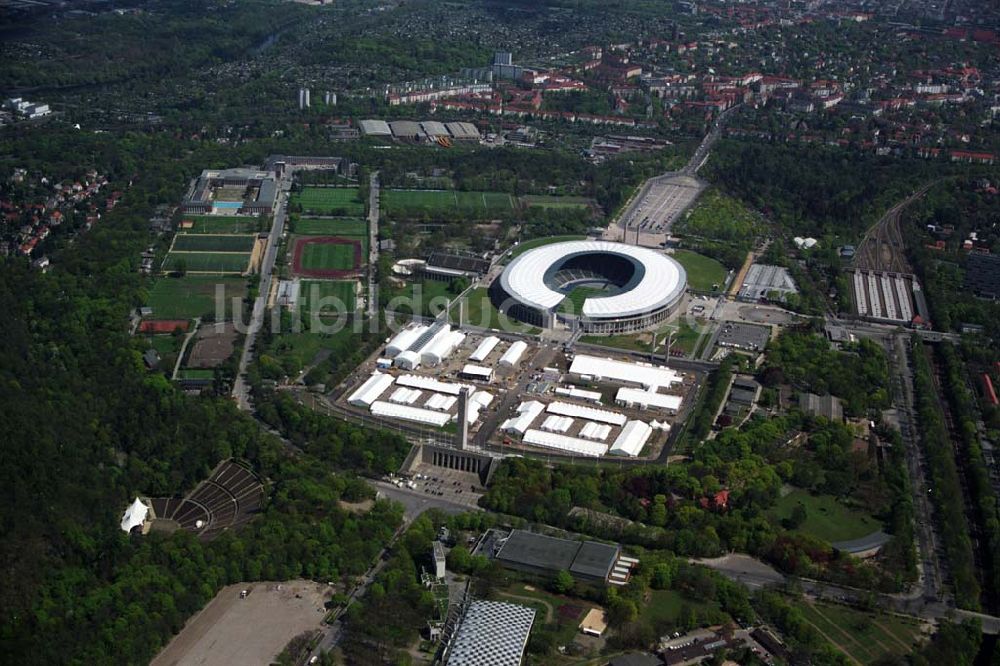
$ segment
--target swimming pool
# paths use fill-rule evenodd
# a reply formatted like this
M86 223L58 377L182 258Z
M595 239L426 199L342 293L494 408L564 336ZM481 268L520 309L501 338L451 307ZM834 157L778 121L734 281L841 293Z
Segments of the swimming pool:
M235 202L223 201L217 201L212 204L215 209L224 209L228 210L241 208L243 205L243 203L239 201Z

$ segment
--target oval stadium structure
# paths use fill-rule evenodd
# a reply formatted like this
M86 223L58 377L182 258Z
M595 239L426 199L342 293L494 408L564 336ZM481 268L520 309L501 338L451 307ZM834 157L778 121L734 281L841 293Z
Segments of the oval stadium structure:
M673 258L654 250L615 242L585 240L553 243L530 250L515 258L489 288L491 301L501 311L525 323L549 329L558 321L571 328L594 334L609 334L643 330L662 322L675 311L686 290L686 274L684 268Z

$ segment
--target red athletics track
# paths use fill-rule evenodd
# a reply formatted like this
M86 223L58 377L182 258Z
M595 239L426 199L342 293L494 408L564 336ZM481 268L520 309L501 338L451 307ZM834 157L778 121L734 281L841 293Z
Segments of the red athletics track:
M363 262L363 249L361 240L338 237L314 237L310 238L300 238L295 241L292 266L295 275L303 277L326 278L342 278L355 276L360 272ZM302 256L308 244L327 244L354 245L354 268L345 270L337 269L305 269L302 265Z

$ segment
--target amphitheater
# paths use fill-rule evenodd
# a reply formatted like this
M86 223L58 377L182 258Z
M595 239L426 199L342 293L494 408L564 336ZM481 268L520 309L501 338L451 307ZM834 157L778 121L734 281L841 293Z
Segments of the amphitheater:
M153 498L149 500L153 515L152 529L166 531L184 529L192 532L204 539L211 539L227 529L246 523L258 512L264 497L264 487L257 475L240 463L230 460L220 464L208 479L202 482L189 494L182 498Z
M682 300L686 287L686 272L678 262L659 251L621 243L595 240L583 240L551 243L528 251L514 259L490 287L490 297L494 306L511 317L534 326L550 329L560 325L591 334L611 334L639 331L654 327L670 317Z

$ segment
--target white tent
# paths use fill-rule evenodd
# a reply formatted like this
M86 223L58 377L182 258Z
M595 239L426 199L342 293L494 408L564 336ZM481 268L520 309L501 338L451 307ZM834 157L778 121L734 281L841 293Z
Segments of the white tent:
M142 525L145 521L149 510L137 496L133 503L128 507L123 516L121 523L121 529L126 532L130 532L134 527Z

